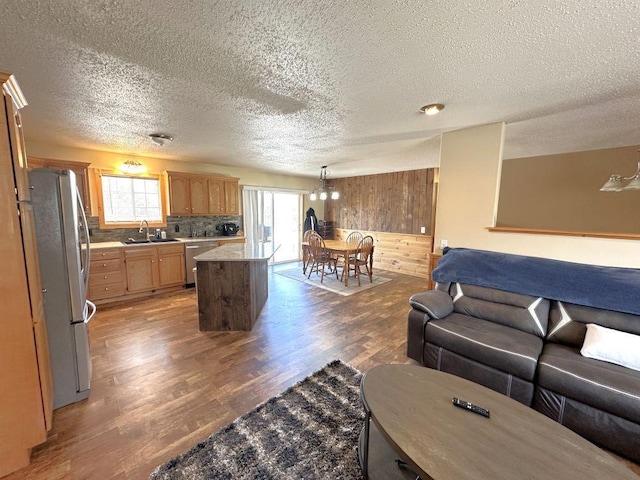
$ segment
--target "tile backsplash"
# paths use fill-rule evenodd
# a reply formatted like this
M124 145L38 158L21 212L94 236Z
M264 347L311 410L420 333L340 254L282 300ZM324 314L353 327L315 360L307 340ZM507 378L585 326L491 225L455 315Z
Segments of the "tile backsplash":
M223 223L236 223L243 231L242 216L168 216L165 230L168 238L186 238L191 237L191 227L194 226L198 237L218 237L223 235L216 230L216 226ZM142 236L136 228L100 229L98 217L88 217L90 232L91 242L122 241L131 238L141 238ZM150 227L150 233L154 233L156 228Z

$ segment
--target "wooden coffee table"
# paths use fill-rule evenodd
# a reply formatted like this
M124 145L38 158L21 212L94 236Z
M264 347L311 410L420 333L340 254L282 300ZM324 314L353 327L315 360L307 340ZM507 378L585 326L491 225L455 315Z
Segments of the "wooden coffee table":
M639 478L617 459L553 420L518 402L482 386L452 375L424 367L412 365L383 365L370 369L362 379L361 392L367 415L358 450L364 478L390 478L388 472L382 473L372 467L380 458L373 458L371 430L377 430L399 459L424 480L476 479L574 479L579 480L612 478L635 480ZM490 419L452 405L453 396L466 400L490 410ZM407 474L396 467L398 479Z

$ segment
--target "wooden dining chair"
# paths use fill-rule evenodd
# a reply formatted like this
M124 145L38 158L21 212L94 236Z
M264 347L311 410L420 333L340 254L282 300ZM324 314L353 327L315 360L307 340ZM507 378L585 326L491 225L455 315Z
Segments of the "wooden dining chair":
M311 248L309 242L309 238L314 234L318 234L313 230L306 230L303 235L302 255L303 269L303 274L306 274L306 270L311 262L312 260L312 255Z
M314 271L321 274L321 283L323 283L324 275L326 274L335 273L337 280L338 276L336 264L336 260L331 257L330 253L326 248L325 241L317 234L309 236L309 244L312 258L311 261L311 266L309 270L308 279Z
M360 286L361 267L365 266L367 274L372 284L372 272L369 266L370 261L373 250L373 237L368 235L363 238L358 244L357 251L354 257L349 259L349 263L343 260L343 265L342 274L340 278L343 281L345 268L347 268L347 275L349 276L351 271L353 271L354 276L358 281L358 285Z
M360 242L363 238L363 234L358 231L352 231L344 241L355 249L357 248ZM336 254L336 262L342 262L344 258L344 254ZM350 254L351 259L355 258L355 253Z

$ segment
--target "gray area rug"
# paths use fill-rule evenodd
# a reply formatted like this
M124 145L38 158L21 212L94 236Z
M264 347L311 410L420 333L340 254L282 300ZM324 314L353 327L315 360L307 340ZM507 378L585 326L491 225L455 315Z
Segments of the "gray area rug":
M303 274L301 266L297 268L275 271L275 273L307 284L345 296L348 296L366 290L391 281L391 279L377 276L374 269L371 283L366 273L361 276L361 285L359 286L356 278L350 277L348 286L344 286L344 282L336 279L335 274L329 275L325 275L322 283L320 282L321 276L313 272L310 278Z
M362 373L339 360L335 360L320 370L237 419L188 451L156 469L151 475L152 480L170 479L362 479L356 448L365 415L360 396L360 381Z

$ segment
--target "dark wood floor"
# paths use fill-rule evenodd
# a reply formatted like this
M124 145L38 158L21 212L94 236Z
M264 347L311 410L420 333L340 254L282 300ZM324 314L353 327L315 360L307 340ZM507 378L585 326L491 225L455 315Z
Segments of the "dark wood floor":
M405 355L406 320L409 295L424 289L424 280L383 271L383 276L394 279L389 283L346 297L270 273L269 298L252 332L229 332L199 333L195 289L168 296L143 300L117 307L101 307L89 326L93 373L89 400L54 410L54 425L47 442L34 450L31 465L6 479L77 479L146 478L156 466L183 452L221 427L334 359L340 359L363 371L382 363L412 363Z
M193 289L167 296L143 300L117 307L101 307L89 326L93 371L90 399L54 411L54 425L47 442L33 450L31 466L9 476L5 480L42 479L144 479L158 465L183 452L221 427L334 359L340 359L363 371L383 363L414 363L405 356L406 321L409 295L425 289L425 280L389 272L379 272L393 281L346 298L269 272L269 299L252 332L228 332L200 333L197 328L196 296Z

